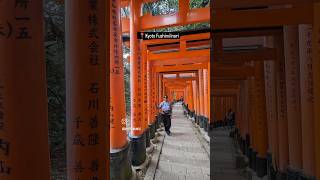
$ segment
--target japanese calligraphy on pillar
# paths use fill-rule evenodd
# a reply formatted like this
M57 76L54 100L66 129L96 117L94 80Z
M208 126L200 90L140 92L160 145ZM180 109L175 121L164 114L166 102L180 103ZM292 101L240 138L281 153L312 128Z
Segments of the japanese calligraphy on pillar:
M285 76L285 66L284 62L279 62L279 68L280 80L279 78L280 86L280 98L281 96L280 101L280 115L281 119L285 119L287 118L286 101L286 90L285 83L286 85Z
M143 125L141 124L143 117L142 119L142 114L143 108L142 110L143 96L143 89L141 88L144 88L142 82L143 78L142 77L142 67L141 46L140 42L138 42L138 47L137 69L137 98L135 103L137 108L138 108L137 111L139 113L135 114L135 119L137 122L141 122L138 124ZM139 39L138 41L140 41Z
M303 58L304 58L304 62L300 64L300 67L304 69L300 69L301 73L305 73L304 78L306 79L302 80L302 83L304 83L303 88L304 94L306 95L306 99L309 103L313 103L314 102L313 87L313 67L312 62L313 64L312 51L312 25L303 25L303 26L299 28L303 28L305 33L303 35L305 40L303 46L303 47L300 48L300 57L302 54L302 53L306 56L301 58L301 62Z
M103 64L104 57L101 52L104 47L103 42L104 38L100 37L104 24L104 18L100 19L101 15L103 12L104 3L100 0L87 0L84 6L88 9L85 11L87 26L86 34L85 38L87 43L86 48L87 55L85 63L87 64L83 73L87 73L87 75L91 77L82 79L81 87L84 83L86 88L81 90L85 93L87 98L83 103L83 108L77 111L72 120L74 130L72 135L73 137L72 148L76 150L83 155L87 152L96 152L99 147L103 146L105 142L103 138L104 134L101 133L103 128L101 122L105 120L102 115L105 107L104 103L105 101L101 96L103 93L104 84L101 84ZM73 164L73 168L69 170L74 174L75 179L80 180L88 178L92 180L97 180L101 179L101 172L104 171L103 166L104 159L101 159L99 153L92 153L89 157L81 158L81 155L76 155Z
M0 1L0 3L4 3L6 5L10 6L9 8L14 10L15 15L11 17L5 16L0 16L0 41L9 39L24 40L28 40L32 38L30 30L31 22L30 23L31 17L31 12L30 8L35 2L31 0L14 0L10 1ZM6 120L4 103L5 99L4 93L5 89L4 82L1 78L0 81L0 176L3 177L10 176L12 171L15 169L12 166L8 161L10 159L11 151L11 144L6 134Z
M156 94L155 90L156 92L155 85L156 87L155 75L156 77L155 72L152 72L151 76L152 80L152 104L157 104L156 99L155 92ZM156 109L154 108L152 108L153 115L156 115Z
M144 124L148 125L148 95L147 80L148 82L147 75L147 65L146 52L147 52L145 47L144 45L142 53L143 52L144 53L143 56L143 86L144 90L143 91L143 102L144 106L142 107L144 107L143 114Z
M116 86L113 82L118 80L123 79L123 67L122 56L121 58L122 52L121 35L119 35L119 32L121 32L121 27L119 23L119 16L117 13L120 11L116 8L119 8L116 0L112 0L111 3L111 21L112 25L111 34L112 44L113 42L111 49L113 52L111 52L112 58L111 57L110 67L111 71L110 72L110 78L115 80L110 82L112 87ZM111 89L110 104L110 128L115 128L115 120L119 120L117 118L125 118L123 117L115 117L114 106L115 104L119 104L112 98L113 89ZM126 121L123 119L121 123L122 123L122 126L126 126ZM122 85L121 87L117 86L119 89L120 93L123 89Z
M299 66L299 44L297 43L298 39L297 28L293 27L288 27L286 33L285 31L286 36L285 43L285 52L286 52L285 56L286 68L287 91L288 98L287 99L288 103L287 103L290 108L293 112L298 112L299 96L299 71L300 73Z
M30 16L30 12L28 12L30 6L32 5L33 1L31 0L16 0L12 1L12 4L17 13L16 14L14 18L15 19L1 19L0 22L0 39L5 38L14 38L19 40L23 40L30 39L32 38L30 30L30 25L31 27L30 20L31 20Z
M4 92L5 88L0 78L0 176L4 175L7 176L11 174L12 168L8 161L8 160L10 157L10 143L8 139L6 139L4 134L5 132L5 122L4 103Z
M254 63L255 73L255 78L254 82L255 96L256 117L257 122L256 123L258 139L259 139L258 147L258 151L259 155L265 156L266 155L267 147L267 143L260 143L263 142L267 142L267 131L265 127L267 126L266 115L266 107L265 90L265 86L264 65L262 61L258 61Z
M296 26L285 26L284 29L285 61L286 75L287 109L288 113L288 128L289 162L292 167L301 167L302 161L301 154L302 156L302 148L301 146L302 142L301 127L301 123L300 92L300 79L299 74L300 76L299 63L299 45L298 27Z

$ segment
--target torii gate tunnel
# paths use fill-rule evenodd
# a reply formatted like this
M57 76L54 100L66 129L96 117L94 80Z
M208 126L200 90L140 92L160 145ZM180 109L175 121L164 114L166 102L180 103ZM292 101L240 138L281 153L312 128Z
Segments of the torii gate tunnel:
M320 179L320 0L245 0L241 2L234 0L214 0L211 7L189 8L190 0L179 0L179 10L175 13L155 16L149 13L143 15L141 6L158 0L98 0L92 1L58 0L65 5L66 31L66 100L67 178L80 180L85 179L105 179L126 180L133 177L132 166L137 167L143 165L147 159L146 151L155 135L160 123L158 105L166 94L171 102L183 99L185 112L194 120L194 125L201 128L210 136L221 125L229 109L235 110L235 129L231 134L240 146L242 158L257 177L273 179ZM43 2L34 0L24 1L0 0L0 179L13 180L50 180L50 157L48 137L48 102L45 66L43 20ZM156 39L146 40L138 39L138 32L178 26L190 25L197 23L210 23L212 30L183 32L179 39ZM123 44L130 49L130 83L131 111L129 134L126 120L123 54ZM130 17L120 17L122 7L130 7ZM212 138L211 149L216 145ZM129 40L125 40L124 34L129 35Z
M153 16L149 14L141 16L142 4L153 1L129 0L131 1L112 1L111 22L111 55L111 106L114 111L111 111L110 147L111 159L110 169L111 177L115 179L120 179L125 176L130 178L131 172L130 165L135 166L139 166L146 162L146 150L150 145L150 139L154 138L155 134L159 125L160 119L158 116L159 111L157 107L159 103L163 101L163 97L167 95L170 102L183 98L188 110L207 131L210 126L210 48L210 30L181 33L180 39L156 39L146 40L138 39L137 34L146 30L205 22L209 23L210 19L210 7L189 9L189 1L179 1L179 11L174 14ZM123 42L126 46L130 48L130 79L131 101L131 124L129 136L130 140L130 149L128 145L127 135L123 130L126 124L121 124L121 119L125 118L124 101L124 92L123 83L122 58L121 37L123 33L128 33L131 39ZM130 6L130 18L125 17L120 18L120 7ZM119 159L128 159L128 154L132 154L130 161L119 161Z

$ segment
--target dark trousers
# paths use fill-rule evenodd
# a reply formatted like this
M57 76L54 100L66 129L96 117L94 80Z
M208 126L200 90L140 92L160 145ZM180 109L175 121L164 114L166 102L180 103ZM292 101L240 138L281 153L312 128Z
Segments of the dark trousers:
M164 124L165 130L166 131L170 131L171 123L171 115L162 114L161 116Z

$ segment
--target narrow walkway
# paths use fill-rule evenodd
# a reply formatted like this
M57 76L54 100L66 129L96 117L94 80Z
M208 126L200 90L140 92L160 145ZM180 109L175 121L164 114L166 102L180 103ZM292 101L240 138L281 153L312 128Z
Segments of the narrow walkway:
M215 129L214 131L213 129L211 136L210 153L212 154L211 158L213 158L213 166L211 169L212 176L214 180L246 180L246 178L242 175L241 174L239 169L236 169L236 148L233 139L229 137L230 130L222 129Z
M158 166L155 177L156 180L210 180L210 163L209 156L203 148L200 142L195 133L192 122L186 118L183 114L183 109L182 104L178 103L174 105L173 110L171 132L172 132L171 136L166 135L162 149Z

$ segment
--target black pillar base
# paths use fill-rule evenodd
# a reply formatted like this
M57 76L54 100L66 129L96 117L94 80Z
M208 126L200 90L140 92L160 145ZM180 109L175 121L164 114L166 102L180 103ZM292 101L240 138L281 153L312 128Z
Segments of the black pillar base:
M205 117L204 120L204 129L207 133L208 131L208 118Z
M200 116L200 120L199 125L200 123L200 128L204 128L204 117L202 116Z
M300 172L292 169L290 168L288 168L286 172L287 176L287 180L300 180Z
M241 148L243 154L246 154L245 150L246 152L246 143L245 139L241 138L241 146L242 150Z
M252 170L252 163L253 165L252 160L252 148L249 147L247 156L249 160L249 166Z
M191 116L189 117L193 118L195 114L195 111L191 111Z
M130 150L131 162L133 166L138 166L142 164L146 159L146 140L145 133L142 134L142 135L138 137L130 135L129 136L131 142L131 146Z
M149 124L150 134L150 139L154 139L156 130L155 123L154 121L152 124Z
M146 127L145 133L144 131L145 134L146 139L145 137L146 140L146 146L147 148L150 147L150 131L149 126L147 129Z
M278 171L276 174L276 180L287 180L287 174L284 172Z
M257 163L256 168L257 176L261 178L265 176L266 174L267 176L267 160L268 159L264 158L257 156L256 159L256 165Z
M198 126L199 124L199 117L200 116L196 115L195 121Z
M160 126L161 122L161 115L159 113L156 117L157 125L158 123L158 127L157 130Z
M245 155L247 155L248 157L248 153L250 145L250 135L248 134L246 134L245 143Z
M124 148L113 152L111 150L110 155L110 180L127 180L131 178L132 176L132 171L130 159L128 151L129 151L130 147L130 146L128 143Z
M256 160L257 152L253 150L252 149L251 157L251 161L252 165L251 163L251 170L252 168L255 172L256 170Z
M208 126L207 131L210 132L213 130L213 123L209 122L208 121Z
M316 180L316 177L308 176L304 174L301 174L300 177L301 180Z

